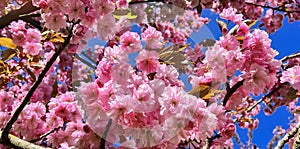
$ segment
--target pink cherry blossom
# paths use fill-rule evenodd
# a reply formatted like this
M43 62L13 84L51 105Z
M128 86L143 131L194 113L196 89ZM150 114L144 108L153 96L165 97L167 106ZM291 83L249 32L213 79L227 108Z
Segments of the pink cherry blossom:
M136 58L136 60L137 68L141 70L146 73L150 73L154 72L158 69L160 64L158 60L159 58L157 52L153 51L142 50Z
M249 31L249 28L247 24L245 23L241 23L237 31L237 34L240 36L246 35Z
M45 13L47 14L43 14L42 17L43 18L45 22L45 26L55 31L59 31L60 28L62 28L66 27L67 24L66 21L67 18L65 17L63 13Z
M28 43L28 42L24 45L24 49L23 52L29 54L33 56L38 55L39 53L42 49L42 45L39 43Z
M116 25L115 20L111 14L109 14L107 15L102 16L96 21L98 22L97 25L97 31L100 36L101 39L105 40L111 38L112 34L116 33L115 32L115 29Z
M162 33L158 31L153 27L149 26L141 35L142 36L142 40L146 42L146 47L150 49L159 49L163 47L163 40Z
M300 90L300 79L299 75L300 71L300 66L295 66L291 68L289 68L285 71L283 71L282 76L280 80L282 83L287 82L289 82L292 86L294 88L298 90Z
M142 48L142 46L140 41L140 37L137 33L126 31L128 32L126 32L120 36L120 42L121 48L125 49L126 52L129 53L135 52L141 50Z
M229 138L231 138L235 132L236 129L234 124L232 123L228 124L227 126L221 130L221 133L222 137Z
M111 70L112 64L108 63L110 62L104 61L100 61L97 68L95 72L96 72L96 75L100 78L102 79L100 79L101 83L103 83L108 82L111 78Z
M226 9L223 9L222 13L220 13L220 17L224 19L226 19L232 21L237 24L240 24L242 20L243 15L241 14L237 14L236 12L238 11L234 8L230 7Z
M26 41L30 43L39 43L41 40L41 33L36 29L29 28L26 33Z
M255 63L251 65L250 70L250 71L243 75L243 78L245 78L244 86L251 92L252 92L257 95L264 92L264 90L269 84L274 82L277 80L276 77L275 77L270 74L268 74L267 70L263 67Z

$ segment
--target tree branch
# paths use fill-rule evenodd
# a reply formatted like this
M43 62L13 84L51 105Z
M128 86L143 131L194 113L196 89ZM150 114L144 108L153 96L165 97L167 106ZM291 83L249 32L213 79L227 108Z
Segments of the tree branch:
M49 148L44 148L29 142L23 140L13 135L9 134L8 136L10 141L10 144L7 146L17 149L51 149ZM0 132L0 136L2 136L3 132L1 130Z
M249 2L245 2L245 4L251 5L259 7L266 8L278 11L290 13L297 12L295 13L300 13L300 10L287 10L278 8L265 5L261 5Z
M67 38L59 49L55 52L51 58L47 63L45 67L41 73L38 77L38 78L30 89L20 105L17 108L8 122L5 126L3 130L3 132L0 139L0 143L4 144L5 145L9 145L10 143L9 132L11 130L12 126L18 118L24 108L30 100L31 97L42 81L48 71L51 67L54 62L55 62L57 58L60 54L66 47L69 43L72 36L72 32L74 25L78 22L74 23L73 23L71 28L69 32L69 34Z
M49 131L42 135L38 138L31 140L28 142L34 143L41 140L54 132L64 127L58 127L56 128L55 128Z
M221 134L219 133L214 136L207 139L206 142L205 147L204 145L203 149L210 149L211 145L212 147L213 140L221 137Z
M284 62L290 59L300 57L300 52L298 53L287 56L286 56L280 60L282 61L280 62Z
M227 89L227 92L224 98L223 102L223 106L225 107L227 102L228 102L229 98L231 97L234 92L236 92L236 91L239 87L243 85L244 79L238 82L234 85L233 86L231 89L227 84L226 91Z
M7 15L1 17L0 20L0 29L1 29L9 25L12 21L16 21L20 19L20 16L33 12L37 10L39 10L39 8L34 6L33 5L31 0L28 2L19 9L10 11Z
M300 123L299 121L294 128L290 131L279 141L278 142L277 146L273 149L282 149L287 142L293 137L294 137L295 134L299 131Z
M107 124L104 132L101 138L100 147L100 149L105 149L105 144L107 135L110 128L112 124L112 119L109 119L108 123Z
M293 147L291 148L295 149L299 149L300 147L300 129L298 128L297 134L294 139Z
M279 86L275 88L270 92L262 98L259 100L246 110L246 112L249 112L259 104L265 100L265 99L270 97L276 92L284 85L288 83L286 82L279 85Z

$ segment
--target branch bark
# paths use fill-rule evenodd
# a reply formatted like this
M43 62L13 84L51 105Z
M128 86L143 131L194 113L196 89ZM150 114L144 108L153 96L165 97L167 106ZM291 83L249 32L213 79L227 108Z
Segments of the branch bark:
M20 19L20 16L33 12L37 10L39 10L39 8L34 6L33 5L31 0L28 2L19 9L10 11L7 15L1 17L0 20L0 29L1 29L9 25L12 21L16 21Z
M290 139L295 136L295 134L299 131L300 123L299 121L294 128L290 131L279 141L278 142L277 146L273 149L282 149L284 146L289 140Z
M51 149L49 148L44 148L29 142L23 140L13 135L9 134L8 136L10 140L10 145L7 146L17 149ZM0 132L0 136L2 136L3 132L1 130Z
M224 98L223 102L223 106L225 107L227 102L228 102L229 98L231 97L234 92L236 92L236 91L239 87L243 85L244 79L238 82L234 85L233 86L231 89L228 85L227 88L227 92Z
M286 56L280 60L282 61L280 62L284 62L290 59L300 57L300 52L298 53L287 56Z
M299 149L300 147L300 129L298 128L297 134L294 139L293 148L294 149Z

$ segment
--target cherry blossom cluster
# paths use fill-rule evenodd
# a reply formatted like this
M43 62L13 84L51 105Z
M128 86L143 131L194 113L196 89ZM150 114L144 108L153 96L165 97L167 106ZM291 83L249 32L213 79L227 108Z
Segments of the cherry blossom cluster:
M225 0L221 1L208 1L210 2L205 1L201 2L207 8L211 8L211 7L217 12L221 14L224 13L233 15L231 17L236 19L240 17L242 13L245 18L255 20L260 19L262 27L263 25L268 33L273 33L283 26L282 25L282 24L284 16L288 16L289 22L299 21L299 1L283 1L279 0L271 1L259 1L255 0L245 1L240 0L234 1ZM228 19L235 23L234 20ZM266 11L266 13L263 12Z
M22 21L17 21L19 22L14 22L10 24L10 32L13 33L12 36L13 42L18 45L24 47L23 50L24 53L29 54L33 56L38 55L39 53L42 49L42 44L40 43L41 39L41 35L39 30L31 28L27 29L25 27L26 23Z
M160 64L158 52L154 51L142 49L140 37L137 33L127 31L120 36L120 44L113 47L108 47L104 49L104 56L101 60L96 70L97 82L83 83L78 92L78 97L79 103L87 116L87 121L95 132L100 135L104 132L107 122L111 118L113 122L110 128L110 132L106 139L112 144L119 142L121 146L134 147L148 147L152 146L161 147L161 146L176 147L181 140L195 139L204 141L207 137L212 136L214 130L219 130L222 134L222 140L227 140L234 134L235 128L230 117L226 116L224 109L216 103L209 105L203 100L185 92L183 84L178 78L179 74L173 65ZM152 36L157 37L149 40L162 40L162 34L153 27L148 27L141 35L143 40L147 42L146 48L153 47L153 43L148 41ZM128 54L139 51L135 60L136 67L131 66L128 62ZM229 142L225 144L220 142L215 146L232 146ZM203 147L203 144L198 145Z
M12 40L10 47L1 51L0 100L0 128L4 127L33 85L53 55L62 48L66 42L70 42L54 62L33 94L11 129L10 133L21 139L43 146L62 149L73 148L98 148L103 142L106 148L141 148L145 147L164 148L185 148L192 145L198 148L208 146L208 148L233 148L233 142L231 138L235 135L237 126L252 130L258 127L260 121L256 117L261 111L270 116L279 106L287 106L293 117L288 131L278 127L274 133L278 137L292 130L299 121L300 108L297 104L300 90L300 80L298 75L300 71L300 59L296 56L281 61L274 59L278 52L271 48L271 41L267 33L273 33L282 26L282 21L286 15L291 22L299 19L299 1L250 1L174 0L158 1L154 4L140 1L111 0L19 0L14 2L19 5L30 2L41 10L29 15L40 15L40 19L32 19L39 23L33 23L25 19L11 22L8 26L0 30L0 35ZM200 16L202 8L210 8L220 14L220 18L233 22L236 26L230 31L225 25L221 29L223 36L209 46L206 42L191 44L186 42L191 33L200 29L209 20ZM95 36L108 42L104 45L86 49L87 41ZM189 82L194 88L187 93L185 84L179 78L178 68L189 76ZM5 15L7 9L16 9L5 0L0 2L0 16ZM251 28L248 21L259 19L266 31ZM133 32L130 26L134 23L141 28L141 34ZM172 52L177 54L168 61L162 58ZM93 62L89 67L95 67L95 70L85 68L86 60ZM175 48L168 51L168 45L183 47L179 50ZM264 96L260 101L255 100L253 96ZM80 54L87 55L86 59L80 58ZM170 60L177 58L181 60L174 62ZM295 140L291 139L289 145L293 144ZM0 148L7 148L1 144ZM183 65L180 69L177 64ZM266 106L261 106L261 101Z

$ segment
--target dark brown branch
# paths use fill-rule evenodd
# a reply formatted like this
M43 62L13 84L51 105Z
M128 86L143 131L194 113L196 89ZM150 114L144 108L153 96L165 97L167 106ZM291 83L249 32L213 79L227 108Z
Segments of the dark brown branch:
M108 123L107 124L104 132L101 139L100 145L100 149L105 149L106 137L107 139L108 132L112 124L112 119L109 119Z
M259 7L266 8L278 11L290 13L297 12L295 13L300 13L300 10L287 10L275 7L273 7L265 5L261 5L249 2L245 2L246 4L255 6Z
M231 89L227 84L226 91L227 89L227 92L224 98L223 102L223 106L226 106L226 104L231 96L232 96L233 93L236 92L239 87L243 85L244 79L238 82L234 85L233 85Z
M72 32L73 28L76 23L74 23L71 28L69 32L69 34L67 38L59 49L55 52L51 58L47 63L45 67L41 73L38 77L38 78L30 89L20 105L17 108L8 122L5 126L3 130L3 132L0 139L0 143L7 145L11 144L11 141L9 137L8 138L10 129L11 131L12 126L16 121L24 108L30 100L31 97L42 81L48 71L61 53L66 47L69 43L72 36Z
M41 140L54 132L62 128L63 127L59 127L55 128L49 131L42 135L38 138L31 140L28 142L34 143Z
M31 1L28 2L19 9L10 11L7 15L1 17L0 20L0 29L1 29L9 25L12 21L16 21L20 19L20 16L33 12L37 10L39 10L39 8L34 6L33 5Z

